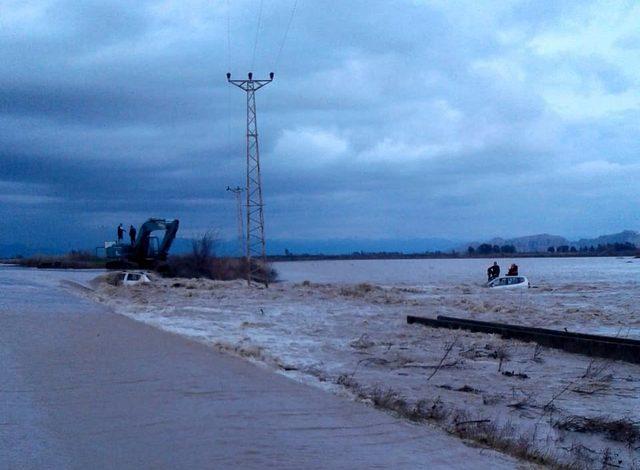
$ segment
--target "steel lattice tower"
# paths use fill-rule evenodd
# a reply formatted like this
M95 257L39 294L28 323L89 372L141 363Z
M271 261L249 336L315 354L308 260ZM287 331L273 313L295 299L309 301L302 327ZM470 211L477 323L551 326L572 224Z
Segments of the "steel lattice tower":
M270 72L270 79L254 80L252 73L248 73L248 80L231 80L231 74L227 73L227 81L246 92L247 100L246 162L246 199L247 203L246 244L245 248L247 267L247 281L250 285L252 278L260 271L260 265L251 261L255 258L261 259L264 269L267 270L266 259L266 245L264 231L263 199L262 195L257 120L255 97L255 92L273 80L274 74ZM264 277L264 283L268 287L268 277Z

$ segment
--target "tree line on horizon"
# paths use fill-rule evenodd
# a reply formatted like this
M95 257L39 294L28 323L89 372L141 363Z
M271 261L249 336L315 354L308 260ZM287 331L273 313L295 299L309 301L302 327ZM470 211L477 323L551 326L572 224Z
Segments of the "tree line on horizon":
M637 246L629 242L611 243L577 247L571 245L549 246L546 251L551 254L560 253L604 254L617 253L627 253L637 251ZM483 243L476 248L469 246L466 252L470 255L509 254L519 253L514 245L492 245L487 243ZM519 252L522 253L529 253L527 252Z
M517 252L516 246L512 245L493 245L485 243L479 245L477 249L471 246L469 246L467 251L469 255L480 254L480 255L495 254L512 254Z

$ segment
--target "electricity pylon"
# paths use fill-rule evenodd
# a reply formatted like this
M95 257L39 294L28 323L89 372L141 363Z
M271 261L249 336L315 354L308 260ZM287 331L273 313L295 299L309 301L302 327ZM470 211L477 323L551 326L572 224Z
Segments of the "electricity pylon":
M246 92L247 100L246 162L246 185L247 217L246 245L245 249L247 266L247 281L249 285L254 275L260 272L260 265L251 261L254 257L262 260L263 269L267 270L266 259L266 243L264 233L264 220L260 168L255 92L272 81L275 73L271 72L268 79L254 80L252 73L248 73L248 80L232 80L230 72L226 74L228 82L236 86ZM268 276L265 272L264 284L268 287Z
M238 186L234 188L227 186L226 190L233 193L235 195L237 208L237 219L238 241L238 250L240 258L246 257L246 247L244 241L244 225L243 221L242 200L242 193L245 189Z

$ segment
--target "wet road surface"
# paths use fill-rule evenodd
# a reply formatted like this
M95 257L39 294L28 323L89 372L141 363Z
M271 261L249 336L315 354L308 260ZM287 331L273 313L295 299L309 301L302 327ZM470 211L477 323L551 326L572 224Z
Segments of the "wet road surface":
M18 274L0 267L0 371L0 468L187 468L192 469L315 468L515 468L515 461L490 451L474 448L432 427L407 423L383 412L299 383L236 358L224 355L208 347L130 320L69 293L59 285L59 274L51 274L53 279L31 279L48 273Z

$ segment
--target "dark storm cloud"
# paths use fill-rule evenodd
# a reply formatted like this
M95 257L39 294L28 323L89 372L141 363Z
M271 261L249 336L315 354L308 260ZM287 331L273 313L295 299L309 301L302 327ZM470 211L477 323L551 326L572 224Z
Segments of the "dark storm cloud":
M244 157L244 95L224 82L225 71L241 77L252 67L258 76L275 70L277 80L258 94L268 233L280 237L478 237L548 231L571 235L636 227L631 211L639 193L628 180L638 174L638 93L636 7L618 4L513 1L496 3L419 1L375 2L300 1L280 61L276 61L294 1L265 2L255 57L252 61L257 21L257 1L220 2L190 1L143 2L43 1L3 3L0 19L0 216L12 227L0 229L0 243L17 236L41 244L88 243L111 235L108 227L121 222L139 223L150 214L182 218L186 234L214 227L233 237L234 206L225 186L242 184Z

